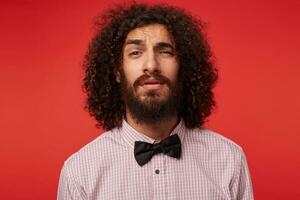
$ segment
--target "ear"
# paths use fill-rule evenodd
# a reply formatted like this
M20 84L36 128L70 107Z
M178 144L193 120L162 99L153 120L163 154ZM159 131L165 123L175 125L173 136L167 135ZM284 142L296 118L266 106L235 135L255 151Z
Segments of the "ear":
M116 70L115 72L116 82L120 83L120 78L121 76L119 70Z

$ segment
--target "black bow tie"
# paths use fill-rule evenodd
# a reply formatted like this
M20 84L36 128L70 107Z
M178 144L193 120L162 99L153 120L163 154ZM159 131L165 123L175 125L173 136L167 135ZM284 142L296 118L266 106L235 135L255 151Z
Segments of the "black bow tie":
M166 138L160 142L155 144L151 144L146 142L138 141L135 142L134 151L134 155L137 162L140 166L144 165L145 164L149 161L151 160L152 156L159 153L163 153L175 158L179 158L181 154L181 144L179 136L178 137L177 133Z

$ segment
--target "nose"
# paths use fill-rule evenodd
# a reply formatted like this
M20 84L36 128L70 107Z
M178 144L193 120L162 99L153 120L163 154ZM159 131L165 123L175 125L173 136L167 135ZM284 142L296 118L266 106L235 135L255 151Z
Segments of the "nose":
M145 73L149 72L147 73L159 72L160 70L160 68L158 60L154 52L152 51L150 52L148 52L146 58L145 56L145 60L143 72Z

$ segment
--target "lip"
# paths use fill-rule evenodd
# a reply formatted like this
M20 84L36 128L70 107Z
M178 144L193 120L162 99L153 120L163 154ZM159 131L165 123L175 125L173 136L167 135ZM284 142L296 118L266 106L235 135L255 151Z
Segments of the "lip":
M151 90L156 89L160 89L162 86L162 84L158 83L154 83L150 84L145 84L141 87L143 87L147 89L153 89Z
M156 84L162 84L161 81L160 81L156 79L149 79L145 80L142 84L143 85Z
M160 89L162 85L161 81L154 79L147 79L149 80L145 80L142 85L142 87L146 88L147 89L153 89L151 90L156 89Z

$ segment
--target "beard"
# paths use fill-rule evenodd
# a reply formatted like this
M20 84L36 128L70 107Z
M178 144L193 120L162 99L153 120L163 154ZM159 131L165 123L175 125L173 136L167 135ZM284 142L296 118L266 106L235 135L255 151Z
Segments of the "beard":
M171 84L170 80L164 76L156 72L156 73L145 74L136 79L132 85L129 84L127 80L123 71L121 70L120 76L121 92L123 101L126 107L137 124L138 123L146 123L153 124L160 123L166 120L175 115L179 113L181 102L181 88L179 83L175 84ZM142 86L142 82L143 82L151 77L160 81L161 84L165 84L168 88L167 89L167 94L162 94L156 90L151 90L147 91L142 95L146 98L141 99L137 92L138 87Z

